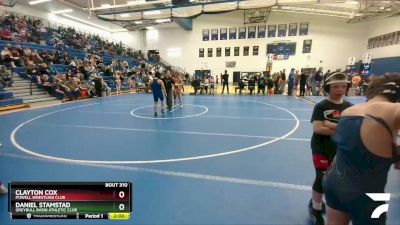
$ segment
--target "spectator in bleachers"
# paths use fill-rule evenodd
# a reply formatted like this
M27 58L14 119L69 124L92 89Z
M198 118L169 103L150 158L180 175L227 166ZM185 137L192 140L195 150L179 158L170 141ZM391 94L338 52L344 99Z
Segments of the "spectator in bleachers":
M43 63L43 60L40 56L37 50L35 50L37 49L33 50L31 56L31 60L34 62L32 63L38 64Z
M0 39L3 40L12 41L13 37L12 39L12 35L9 29L3 24L3 25L0 31Z
M6 67L2 65L0 65L0 82L3 86L7 87L11 87L13 82L12 73L6 69Z
M49 63L54 61L54 59L52 55L48 53L48 50L46 49L44 50L43 51L39 53L39 55L43 60L45 63L49 64Z
M15 66L20 67L24 66L24 64L22 58L21 59L20 54L17 48L11 48L11 55L14 62Z
M5 46L1 52L1 60L4 65L8 67L16 67L15 64L15 60L19 60L17 58L13 57L9 47L7 46Z
M50 70L50 75L56 75L58 72L56 68L55 69L54 65L52 61L50 61L48 67L49 72Z
M102 91L105 91L106 92L106 96L109 96L111 93L111 89L108 85L104 80L102 77L100 79L102 87Z
M39 72L41 76L45 75L49 76L47 75L51 75L51 71L48 69L48 65L45 63L41 63L41 65L40 63L38 67L39 71Z
M31 50L29 47L14 46L14 48L7 46L9 51L16 61L10 59L9 66L25 66L27 75L31 76L34 83L41 84L39 87L54 86L60 86L60 88L48 88L49 93L56 94L56 90L68 92L66 88L61 87L59 83L65 84L65 87L69 88L69 92L71 92L70 88L66 85L71 77L79 78L80 83L101 74L107 75L107 66L103 64L103 59L97 53L110 54L118 53L120 55L134 57L140 59L144 59L142 52L136 52L129 48L124 48L121 43L115 43L103 40L97 35L88 35L78 32L72 28L68 28L58 27L58 29L46 28L40 20L31 18L24 16L17 16L12 13L0 19L0 22L5 29L10 31L12 40L17 41L38 43L42 41L46 38L46 42L49 46L52 39L56 45L60 44L67 48L72 47L76 49L82 50L86 49L88 62L82 62L79 58L82 57L78 54L71 57L67 52L45 49L33 47ZM145 83L149 76L160 69L156 66L148 65L143 60L143 68L130 68L127 60L117 57L111 60L114 62L113 71L120 70L121 85L129 81L128 77L138 72ZM68 65L71 70L67 75L68 81L65 80L64 70L59 67L54 67L53 64L61 64ZM101 84L101 89L105 90L108 95L110 91L109 86L102 79ZM7 50L3 55L8 57ZM43 66L45 62L48 66ZM137 79L134 75L133 79ZM68 94L73 95L73 92Z
M40 77L41 79L41 83L44 90L48 92L49 95L51 95L52 91L52 86L51 82L53 79L53 78L46 74L44 74Z
M75 100L79 97L80 93L79 87L77 83L74 79L75 78L70 77L64 84L67 88L65 89L69 92L67 93L66 93L70 99Z
M67 96L64 92L63 89L65 88L61 86L61 79L57 78L54 78L54 83L52 85L52 91L57 98L63 100L67 98Z

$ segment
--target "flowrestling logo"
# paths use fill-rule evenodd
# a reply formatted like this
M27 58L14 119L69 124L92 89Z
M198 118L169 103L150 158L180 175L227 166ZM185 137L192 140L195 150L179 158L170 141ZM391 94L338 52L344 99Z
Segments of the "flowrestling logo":
M375 201L385 201L385 202L390 200L390 193L366 193L366 195ZM379 218L383 213L387 212L389 208L389 204L383 204L378 207L372 212L371 218Z

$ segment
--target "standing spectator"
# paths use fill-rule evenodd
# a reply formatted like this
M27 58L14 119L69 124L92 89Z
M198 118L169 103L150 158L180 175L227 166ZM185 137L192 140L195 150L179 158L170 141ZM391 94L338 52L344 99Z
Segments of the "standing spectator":
M280 79L279 83L280 87L279 90L280 88L280 94L283 94L285 89L286 81L286 76L285 69L283 69L280 74Z
M259 92L262 91L262 94L265 95L265 91L266 81L264 76L262 75L261 75L259 80L258 83L258 89L257 94L261 93Z
M274 85L274 82L271 76L269 76L267 82L268 93L269 95L273 95L274 93L273 89Z
M248 84L248 88L250 92L250 95L252 95L254 90L255 90L255 79L254 75L252 75L249 77Z
M298 88L301 76L302 75L300 75L298 70L296 70L295 76L295 80L293 90L295 96L297 96Z
M226 85L228 95L229 93L229 85L228 87L229 73L228 75L227 70L225 70L225 73L221 76L222 82L223 87L222 94L224 94L225 87Z
M312 92L313 82L313 72L312 72L307 75L306 84L306 95L309 96L310 96Z
M321 91L321 85L324 77L323 76L322 67L319 67L318 71L314 74L313 79L313 89L312 89L314 97L315 96L319 96Z
M295 83L295 70L296 69L292 68L288 78L288 96L292 96L294 81Z
M307 80L307 76L305 72L302 72L300 76L300 95L298 96L304 96L305 94Z
M357 74L354 74L354 75L351 81L352 81L352 87L357 88L360 86L361 78L359 75L360 74L355 73Z

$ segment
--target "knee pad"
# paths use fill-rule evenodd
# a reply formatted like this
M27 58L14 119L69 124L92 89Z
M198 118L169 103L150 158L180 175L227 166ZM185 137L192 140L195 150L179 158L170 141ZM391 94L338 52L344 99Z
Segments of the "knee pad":
M328 159L325 155L319 154L313 154L313 163L315 168L321 170L327 170L331 164L332 161Z

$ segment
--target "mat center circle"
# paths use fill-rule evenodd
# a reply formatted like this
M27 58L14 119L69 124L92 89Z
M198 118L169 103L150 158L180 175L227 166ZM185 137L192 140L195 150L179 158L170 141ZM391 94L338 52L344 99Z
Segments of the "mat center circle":
M148 105L140 107L138 107L134 109L130 112L131 115L137 118L145 119L160 120L177 119L181 119L195 117L200 116L208 112L208 108L206 106L191 104L183 104L183 107L179 107L179 106L171 112L167 110L166 109L164 115L163 115L159 112L161 114L157 117L152 116L153 114L153 109L154 105ZM196 112L198 110L192 110L198 108L203 109L203 110ZM158 106L158 112L160 109Z

